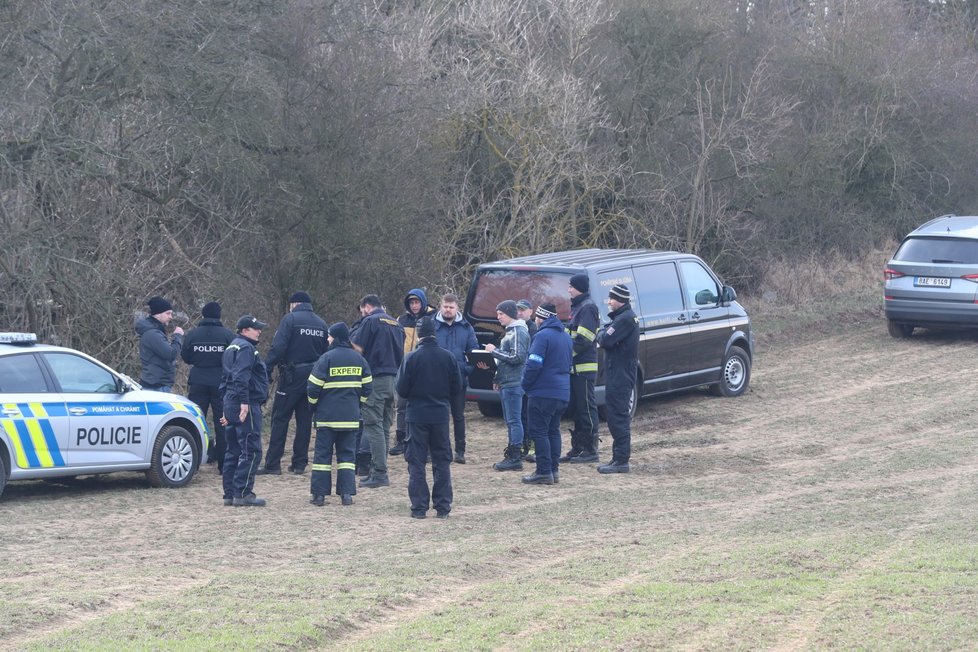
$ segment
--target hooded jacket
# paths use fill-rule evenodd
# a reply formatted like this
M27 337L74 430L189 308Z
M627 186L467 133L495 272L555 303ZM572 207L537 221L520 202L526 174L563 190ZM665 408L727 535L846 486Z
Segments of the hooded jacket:
M222 356L226 347L235 338L231 330L223 326L221 320L216 318L203 318L196 328L191 329L184 338L181 353L182 360L191 366L188 379L188 385L198 385L210 387L219 387L222 375Z
M134 327L140 339L139 351L142 368L140 376L140 383L155 386L172 386L175 379L175 362L181 351L183 336L176 334L172 335L172 340L167 339L164 325L152 316L148 316L137 321Z
M411 290L406 294L404 299L405 313L400 316L397 320L404 330L405 335L404 342L404 351L405 355L416 348L418 342L416 331L416 325L418 320L423 317L433 315L437 310L428 304L425 292L420 289L416 288ZM420 313L416 315L410 311L409 299L413 296L417 297L420 301L422 306Z
M573 345L570 337L565 331L563 325L555 315L542 322L530 346L529 353L522 380L522 386L528 397L548 398L569 401L570 393L570 372L573 354Z

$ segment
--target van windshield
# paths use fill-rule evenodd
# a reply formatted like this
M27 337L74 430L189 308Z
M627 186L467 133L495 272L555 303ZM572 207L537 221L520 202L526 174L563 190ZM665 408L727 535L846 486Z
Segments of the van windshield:
M568 284L573 272L560 272L529 270L488 270L479 272L466 308L472 317L496 320L496 306L504 300L528 299L535 307L543 303L551 302L556 305L559 319L567 321L570 317L570 298L568 294Z

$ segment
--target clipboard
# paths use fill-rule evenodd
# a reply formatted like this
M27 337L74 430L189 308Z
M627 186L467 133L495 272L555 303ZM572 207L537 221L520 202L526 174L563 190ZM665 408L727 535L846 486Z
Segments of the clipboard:
M473 366L480 362L484 362L488 364L490 370L496 370L496 365L495 360L491 353L483 349L474 349L465 353L466 359Z

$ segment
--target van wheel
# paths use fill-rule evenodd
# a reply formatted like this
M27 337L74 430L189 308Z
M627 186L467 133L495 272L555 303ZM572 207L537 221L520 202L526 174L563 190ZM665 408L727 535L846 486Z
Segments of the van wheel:
M481 414L488 418L501 418L503 415L501 403L497 403L485 401L478 401L478 408Z
M751 370L751 360L744 349L732 345L722 361L720 382L711 388L716 395L728 397L735 397L744 393L749 385Z
M0 455L0 496L2 496L5 486L7 482L7 473L6 464L2 455Z
M167 426L160 433L155 443L152 455L151 466L146 472L150 484L156 487L181 487L189 483L193 477L199 465L200 452L196 446L191 434L185 429L179 426Z
M915 327L913 325L900 323L888 320L887 323L887 327L889 334L893 337L902 339L911 337L912 334Z

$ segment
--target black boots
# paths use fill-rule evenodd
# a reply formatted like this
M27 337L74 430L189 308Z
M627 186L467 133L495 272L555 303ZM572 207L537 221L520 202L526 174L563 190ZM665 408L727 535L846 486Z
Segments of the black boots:
M503 460L494 464L493 468L498 471L506 471L523 470L523 466L521 456L521 449L520 445L510 445L505 450Z
M406 442L405 444L406 435L405 431L398 430L396 433L396 442L394 446L389 449L388 454L391 455L403 455L406 448Z
M356 454L356 475L362 477L366 477L370 474L369 469L372 458L371 452L360 452Z
M621 462L613 459L611 462L597 467L597 471L602 474L623 473L630 473L630 466L628 461Z

